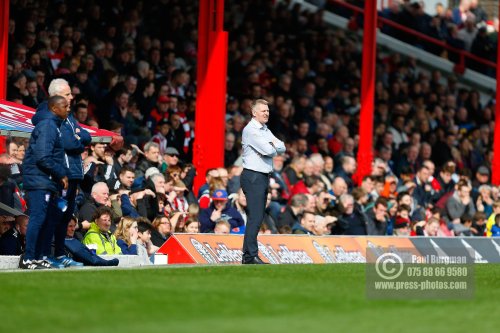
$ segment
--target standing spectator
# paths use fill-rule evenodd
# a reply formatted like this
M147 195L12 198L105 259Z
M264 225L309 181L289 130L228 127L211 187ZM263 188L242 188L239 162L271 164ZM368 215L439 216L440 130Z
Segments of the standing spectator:
M67 170L68 166L65 161L64 150L59 129L62 123L68 116L69 105L66 99L60 96L52 96L48 102L48 108L51 112L33 122L35 126L32 133L29 146L23 163L24 167L23 181L29 208L30 221L26 235L26 252L20 259L19 268L26 269L43 269L51 267L50 263L43 258L42 250L50 246L54 229L54 225L61 217L57 207L57 194L61 188L67 190L68 184Z

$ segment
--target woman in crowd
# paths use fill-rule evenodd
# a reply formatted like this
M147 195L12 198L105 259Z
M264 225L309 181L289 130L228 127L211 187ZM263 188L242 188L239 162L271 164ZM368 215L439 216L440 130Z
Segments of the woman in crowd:
M170 236L172 231L172 226L168 217L164 215L160 215L155 218L152 223L154 229L151 233L151 240L154 246L161 247L165 243Z
M115 238L116 236L118 246L120 247L123 254L137 255L137 245L136 245L138 237L138 227L137 222L134 218L130 217L122 217L119 223L115 232Z

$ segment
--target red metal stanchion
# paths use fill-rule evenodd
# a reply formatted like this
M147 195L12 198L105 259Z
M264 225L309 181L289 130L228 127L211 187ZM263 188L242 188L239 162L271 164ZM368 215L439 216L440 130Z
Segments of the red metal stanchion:
M7 86L7 74L8 52L8 41L9 35L8 31L9 19L9 0L0 1L0 100L6 98ZM0 136L0 153L5 153L5 137Z
M364 22L362 68L361 93L361 105L359 131L359 143L357 159L358 159L358 168L355 177L355 181L359 183L364 176L370 174L371 170L371 165L373 157L373 132L375 85L376 46L377 14L375 1L365 1Z
M500 185L500 120L500 66L497 65L496 70L496 91L495 120L494 143L493 147L494 151L492 166L492 183L495 185ZM500 64L500 42L497 46L497 64ZM499 5L499 15L500 13L500 3Z
M197 172L194 185L195 194L205 181L205 173L208 168L223 167L224 159L225 115L227 64L228 34L223 31L224 0L200 0L198 43L197 92L195 128L194 155L193 161Z

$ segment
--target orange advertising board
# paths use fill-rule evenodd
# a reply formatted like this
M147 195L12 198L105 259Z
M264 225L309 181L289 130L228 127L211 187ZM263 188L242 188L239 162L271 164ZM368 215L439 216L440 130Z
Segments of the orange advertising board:
M269 263L276 264L297 264L320 263L351 262L365 262L363 251L353 237L325 237L301 235L259 235L258 240L260 258ZM157 252L168 255L168 263L225 263L230 264L241 263L242 253L243 235L191 234L174 234Z

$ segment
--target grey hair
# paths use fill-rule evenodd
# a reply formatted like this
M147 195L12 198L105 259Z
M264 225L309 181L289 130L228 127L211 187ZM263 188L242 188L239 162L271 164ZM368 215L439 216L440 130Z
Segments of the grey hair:
M96 183L92 186L91 193L95 193L99 190L98 189L104 186L107 188L108 188L107 184L104 182L98 182Z
M151 141L147 143L144 146L144 152L148 152L151 148L155 147L159 149L159 145L156 143Z
M160 173L156 173L150 176L150 179L154 184L158 178L159 180L160 178L165 179L164 175Z
M340 196L339 200L342 205L345 206L345 204L349 201L355 202L354 201L354 197L352 195L348 194L344 194Z
M308 201L308 199L306 195L304 194L299 194L301 193L294 195L291 199L290 205L293 207L302 207L306 205Z
M49 96L55 96L60 94L65 87L69 87L69 83L64 79L59 78L51 81L51 82L48 89Z

